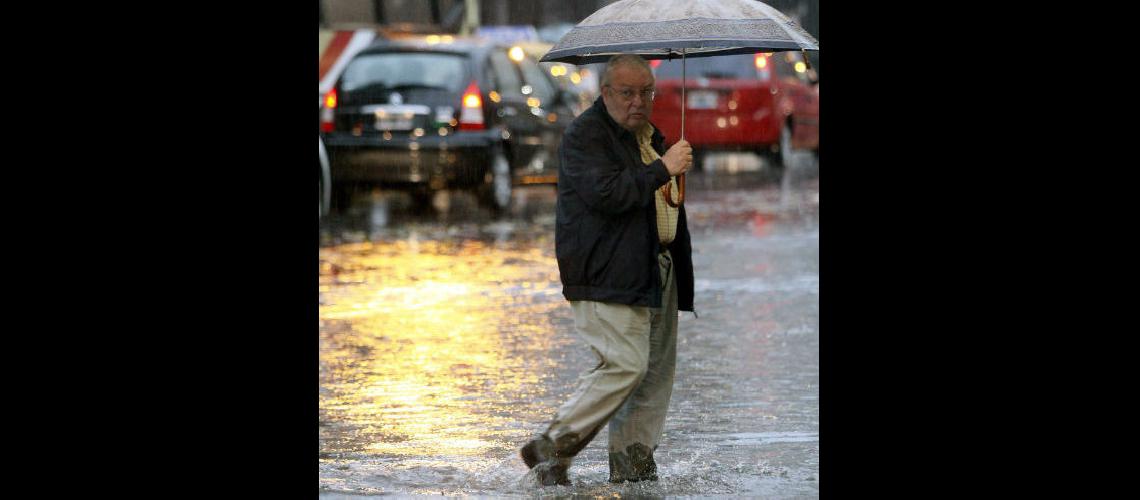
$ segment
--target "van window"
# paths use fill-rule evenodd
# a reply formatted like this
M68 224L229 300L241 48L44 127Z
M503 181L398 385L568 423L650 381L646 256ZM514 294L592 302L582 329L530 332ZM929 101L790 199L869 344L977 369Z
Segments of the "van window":
M556 93L554 88L542 69L532 60L528 58L524 58L519 64L525 76L527 84L531 86L533 90L532 95L537 98L543 103L552 103Z
M773 53L772 59L774 60L778 75L781 80L789 78L801 81L805 83L809 82L806 67L804 72L798 72L795 68L796 64L802 62L803 58L801 52L789 51Z
M498 92L505 94L516 95L521 93L522 83L516 67L509 59L505 53L499 50L493 50L490 54L490 59L491 65L498 87Z
M755 64L754 54L737 54L732 55L690 58L685 58L685 79L700 78L741 79L752 79L757 76ZM655 71L656 80L682 78L682 62L680 58L671 60L661 60L660 64Z

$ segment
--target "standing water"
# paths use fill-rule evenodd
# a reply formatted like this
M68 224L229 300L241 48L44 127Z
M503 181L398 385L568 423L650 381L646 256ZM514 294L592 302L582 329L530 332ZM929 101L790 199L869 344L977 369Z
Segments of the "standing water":
M746 172L715 177L716 171L692 174L686 205L693 239L697 314L681 313L676 380L663 439L655 455L661 480L641 483L608 484L607 433L604 429L576 459L570 470L572 486L536 486L518 455L518 448L535 432L541 430L572 391L578 374L596 364L590 349L574 333L570 307L562 296L554 250L554 191L544 186L515 194L526 202L511 218L495 221L462 214L477 211L468 199L452 199L444 215L403 221L384 213L384 227L364 236L339 238L320 248L319 486L321 498L348 498L366 495L591 496L816 498L819 490L818 459L818 189L811 179L793 186L764 184Z

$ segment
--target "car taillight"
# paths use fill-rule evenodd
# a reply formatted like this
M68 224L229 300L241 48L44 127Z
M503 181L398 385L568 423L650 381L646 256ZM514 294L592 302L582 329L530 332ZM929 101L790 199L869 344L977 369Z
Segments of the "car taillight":
M484 123L484 118L481 94L476 82L473 80L465 90L463 95L459 125L459 130L482 130L485 128Z
M754 62L756 68L758 80L765 81L770 79L770 71L768 63L768 57L771 53L759 53L755 55Z
M331 132L334 128L334 112L337 105L337 93L335 87L326 94L321 112L320 130L323 132Z

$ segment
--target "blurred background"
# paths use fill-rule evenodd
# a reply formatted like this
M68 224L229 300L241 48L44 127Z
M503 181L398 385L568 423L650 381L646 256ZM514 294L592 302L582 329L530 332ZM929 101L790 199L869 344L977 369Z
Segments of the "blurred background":
M571 119L591 104L598 94L601 63L583 67L560 63L536 63L576 23L612 1L406 0L319 0L319 116L321 140L319 198L321 215L349 212L358 200L380 189L410 197L412 208L423 211L441 191L472 192L494 212L508 209L514 186L556 181L558 137ZM696 169L765 170L772 179L780 180L792 153L817 154L818 143L819 56L814 50L804 62L802 52L690 60L683 87L695 90L687 96L688 137L697 155ZM672 144L680 136L682 74L680 61L653 62L659 88L652 120ZM466 59L453 65L475 66L460 75L415 72L425 61L423 52L449 47ZM769 2L818 38L818 0L782 0ZM458 86L458 79L472 80L470 88L453 88L448 96L413 91L413 95L390 88L378 93L375 85L438 85L443 79ZM404 42L404 56L356 58L363 50L380 51L385 41ZM506 137L496 147L472 145L474 128ZM501 58L464 44L475 39L494 44L516 67L506 67ZM346 92L338 86L347 68L355 86L373 85L364 92ZM362 138L378 133L386 141L382 148ZM496 161L511 174L493 178ZM461 113L482 117L478 123L459 120ZM432 129L452 137L433 141ZM411 120L393 121L397 113L410 113ZM478 98L477 106L467 109L468 95ZM387 171L380 171L377 162L387 164ZM436 123L449 123L445 132ZM410 132L411 141L400 140Z
M598 9L616 0L536 0L532 1L488 0L319 0L320 53L323 58L336 31L348 31L400 24L413 24L437 26L439 30L454 33L470 33L481 25L494 26L533 26L540 42L553 44L574 25ZM779 10L802 26L815 37L819 39L819 0L773 0L766 3ZM810 52L809 56L814 67L819 70L819 52Z
M569 394L580 371L595 364L589 349L575 336L569 307L562 294L553 247L559 146L564 128L598 96L599 66L537 62L574 25L612 0L319 0L319 478L321 498L429 494L502 496L535 493L516 451ZM694 145L696 169L688 174L685 207L693 242L697 316L681 314L676 384L658 460L663 480L649 484L608 484L605 430L577 457L571 476L575 485L555 488L564 495L661 497L675 495L818 498L819 53L783 52L688 59L683 103L679 61L652 62L657 88L651 121L676 142L682 105L686 111L686 138ZM767 1L819 39L819 0Z

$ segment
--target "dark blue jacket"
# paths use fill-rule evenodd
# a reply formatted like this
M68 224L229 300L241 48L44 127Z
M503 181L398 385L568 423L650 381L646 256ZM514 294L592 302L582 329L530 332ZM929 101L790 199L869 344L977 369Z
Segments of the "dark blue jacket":
M560 158L556 223L556 254L565 298L572 301L585 300L651 307L661 307L661 288L657 257L659 246L654 192L668 181L670 175L660 159L647 166L642 163L636 137L617 124L607 113L601 97L592 106L573 121L566 130L559 150ZM673 257L680 310L693 311L693 274L690 237L684 208L682 204L675 239L668 247ZM664 155L664 137L655 128L651 144L659 154Z

